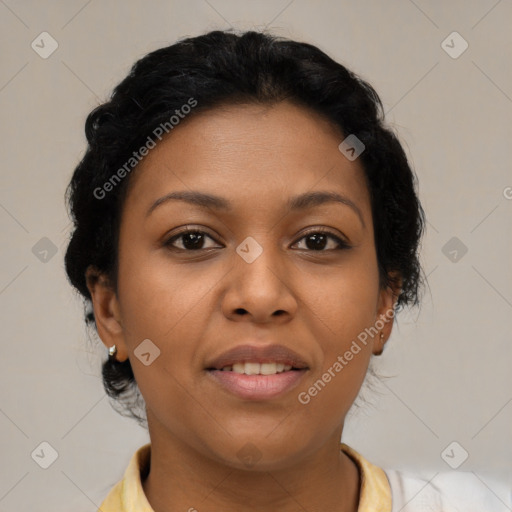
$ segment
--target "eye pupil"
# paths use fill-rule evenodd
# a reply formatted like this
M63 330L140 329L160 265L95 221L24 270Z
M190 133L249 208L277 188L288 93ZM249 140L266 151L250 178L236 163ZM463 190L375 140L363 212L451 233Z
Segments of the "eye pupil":
M196 232L190 232L182 235L183 239L183 246L187 249L200 249L201 242L204 242L204 237L202 233ZM191 244L188 243L190 240Z
M310 249L323 249L325 246L327 236L323 234L311 234L313 235L309 235L306 239L306 244L309 250ZM309 240L314 240L313 244L309 244Z

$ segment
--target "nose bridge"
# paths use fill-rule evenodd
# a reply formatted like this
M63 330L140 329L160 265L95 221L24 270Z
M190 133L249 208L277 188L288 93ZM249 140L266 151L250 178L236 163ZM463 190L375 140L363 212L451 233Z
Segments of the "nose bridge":
M274 245L271 234L262 235L248 236L237 246L236 253L242 261L238 262L243 276L244 271L256 280L264 278L266 282L268 277L273 277L270 281L276 280L280 282L277 275L282 267L281 256L281 252L278 247Z
M253 316L262 319L278 311L283 312L294 313L296 305L290 286L285 277L281 251L272 239L272 234L257 234L253 236L247 236L236 248L236 256L239 260L234 263L234 273L228 298L227 305L230 314L236 311L244 310Z

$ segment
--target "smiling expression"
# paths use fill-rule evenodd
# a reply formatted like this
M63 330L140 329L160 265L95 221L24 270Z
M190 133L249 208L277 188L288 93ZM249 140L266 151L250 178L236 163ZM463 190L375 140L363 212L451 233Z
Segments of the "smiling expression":
M318 449L334 432L341 432L344 419L360 388L372 353L381 350L378 339L371 340L307 406L296 400L299 392L309 389L362 332L393 306L391 290L380 289L370 198L360 160L348 161L337 147L346 136L317 113L284 101L276 105L245 105L218 107L189 117L150 151L131 176L123 209L119 237L118 289L111 302L114 317L109 321L98 321L98 331L106 345L117 344L119 361L129 357L137 383L146 402L150 431L155 435L168 436L202 453L235 466L241 464L237 452L249 442L258 447L263 467L277 467ZM211 362L240 345L261 348L277 345L292 350L306 368L268 376L234 375L213 378ZM286 376L292 383L275 394L264 397L250 392L263 378L283 383ZM142 341L149 339L161 352L149 366L133 354ZM279 354L247 353L237 354L237 361L276 363ZM236 393L223 382L230 377L249 390L247 395ZM264 372L275 372L277 367L266 366ZM383 331L389 337L390 324Z

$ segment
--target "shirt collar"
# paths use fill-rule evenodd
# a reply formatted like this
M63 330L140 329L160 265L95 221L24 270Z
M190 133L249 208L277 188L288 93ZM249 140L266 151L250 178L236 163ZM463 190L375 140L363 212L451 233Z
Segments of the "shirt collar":
M385 472L382 468L376 466L371 463L356 451L344 443L340 443L340 449L352 459L358 467L361 478L360 498L358 508L358 512L391 512L392 508L391 488Z
M149 469L151 452L151 442L138 449L133 455L126 469L122 480L115 485L100 506L99 512L154 512L147 499L142 486L142 482L148 473ZM361 477L361 485L358 512L391 512L391 489L384 470L372 464L356 451L344 443L340 443L340 450L349 456L357 466Z

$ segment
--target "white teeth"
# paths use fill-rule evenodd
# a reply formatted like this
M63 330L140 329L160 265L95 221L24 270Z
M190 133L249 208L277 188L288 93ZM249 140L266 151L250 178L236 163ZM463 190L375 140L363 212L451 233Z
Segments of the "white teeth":
M245 363L245 372L248 376L249 375L259 374L260 372L261 365L258 363Z
M222 371L231 371L242 374L244 373L248 375L271 375L285 371L288 371L292 369L292 365L285 365L282 363L277 363L273 362L269 363L259 363L248 362L244 363L235 363L231 366L222 367Z
M236 363L232 365L232 371L236 372L237 373L245 373L245 364L243 363Z
M277 373L276 363L262 363L260 366L260 373L263 375L269 375Z

